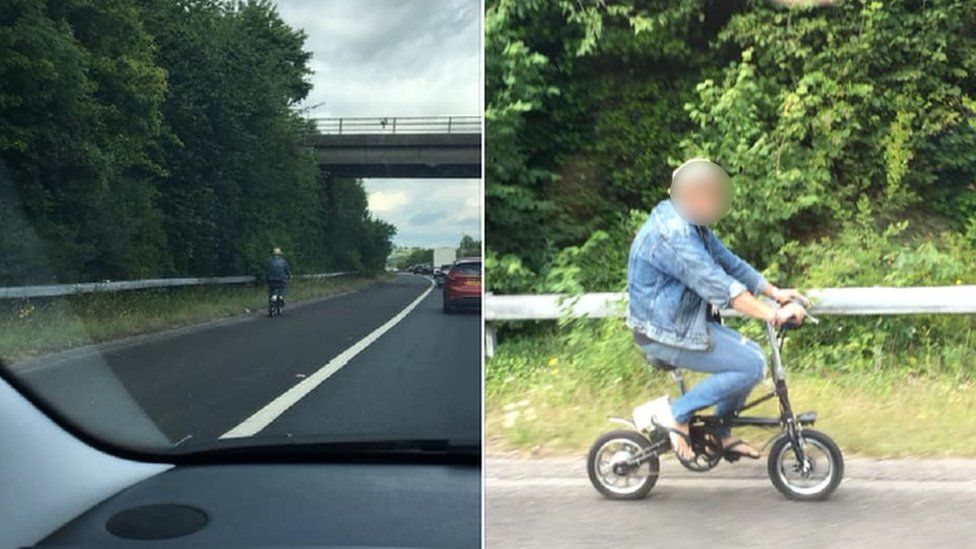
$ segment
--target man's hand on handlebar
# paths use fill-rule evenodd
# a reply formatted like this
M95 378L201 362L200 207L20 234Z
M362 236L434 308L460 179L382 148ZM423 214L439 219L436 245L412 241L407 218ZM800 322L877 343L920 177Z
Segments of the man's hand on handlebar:
M766 295L774 300L779 304L784 305L796 299L800 300L804 305L809 306L811 301L796 289L781 289L772 285Z
M816 324L818 321L807 313L803 303L809 303L797 290L785 290L795 297L787 299L787 303L777 307L770 303L765 303L749 292L742 292L731 301L731 308L747 317L764 320L778 327L782 326L791 327L797 326L807 319ZM764 294L772 298L771 293L768 289Z
M786 324L794 324L798 325L802 323L806 313L805 309L798 301L792 301L778 308L773 311L773 317L771 321L773 325L778 326Z

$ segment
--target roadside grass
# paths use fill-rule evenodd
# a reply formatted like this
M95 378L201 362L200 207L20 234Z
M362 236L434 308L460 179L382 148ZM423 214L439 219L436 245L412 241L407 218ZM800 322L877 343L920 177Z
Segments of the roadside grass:
M53 298L0 301L0 358L11 363L36 355L82 345L244 314L266 314L267 294L264 286L248 285L214 285L85 294ZM291 304L361 288L380 279L357 277L338 277L312 280L296 279L289 283L287 303Z
M639 352L617 326L613 332L604 327L589 333L591 340L572 342L574 335L541 334L501 341L494 357L486 361L486 414L487 452L542 455L581 454L600 433L619 427L607 422L607 414L630 418L630 410L639 403L666 393L676 396L677 390L669 375L646 367ZM830 434L847 454L877 457L976 457L976 384L970 376L918 374L886 367L868 372L846 372L827 368L791 370L787 361L787 379L795 411L817 410L817 429ZM735 433L761 446L773 434L774 430L744 429ZM749 411L750 415L777 415L777 404L773 400ZM925 361L925 356L889 357L892 363ZM756 387L753 398L772 389L767 380ZM956 349L955 353L972 361L973 349ZM692 373L685 373L688 387L701 378ZM802 356L783 356L802 365Z

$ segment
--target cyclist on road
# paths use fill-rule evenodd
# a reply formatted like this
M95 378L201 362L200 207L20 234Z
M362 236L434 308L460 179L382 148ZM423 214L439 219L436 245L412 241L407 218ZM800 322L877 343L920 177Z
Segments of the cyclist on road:
M779 324L791 319L802 320L805 310L791 299L807 300L795 289L780 289L766 281L753 267L726 248L708 228L726 213L731 204L730 178L720 166L706 159L691 159L673 172L670 196L655 207L633 241L628 264L629 307L626 324L634 331L635 340L648 358L680 368L711 374L682 396L672 401L663 396L634 410L635 422L643 428L654 422L668 429L675 452L685 460L693 456L687 441L689 419L694 411L715 405L718 416L731 416L742 406L752 387L762 379L766 360L760 346L733 330L719 323L712 311L728 307L746 316ZM744 441L732 437L727 427L719 432L723 447L745 457L758 458L759 451ZM755 296L765 295L786 306L776 309L768 306Z
M267 259L266 264L266 280L268 287L268 292L269 298L276 293L281 297L281 306L284 307L284 298L287 287L287 281L290 277L290 268L287 260L283 257L281 247L274 247L272 256Z

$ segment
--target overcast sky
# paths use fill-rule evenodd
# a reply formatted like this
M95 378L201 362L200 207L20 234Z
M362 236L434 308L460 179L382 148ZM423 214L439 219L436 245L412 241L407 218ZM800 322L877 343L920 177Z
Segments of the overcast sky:
M482 106L480 52L480 0L277 0L278 12L291 26L303 29L308 36L305 47L313 53L311 63L313 88L302 107L326 102L311 111L312 117L456 115L480 114ZM430 180L374 179L364 181L374 215L398 226L395 244L425 246L457 244L464 233L480 240L480 182L476 180Z

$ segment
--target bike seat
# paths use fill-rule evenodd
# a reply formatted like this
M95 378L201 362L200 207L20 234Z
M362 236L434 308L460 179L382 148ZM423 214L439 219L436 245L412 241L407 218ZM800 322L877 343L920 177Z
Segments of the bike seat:
M677 367L665 361L649 357L645 352L644 356L646 361L654 368L665 372L669 372L677 370ZM642 348L647 345L653 342L653 341L643 334L635 330L633 332L633 338L634 342L637 346Z

